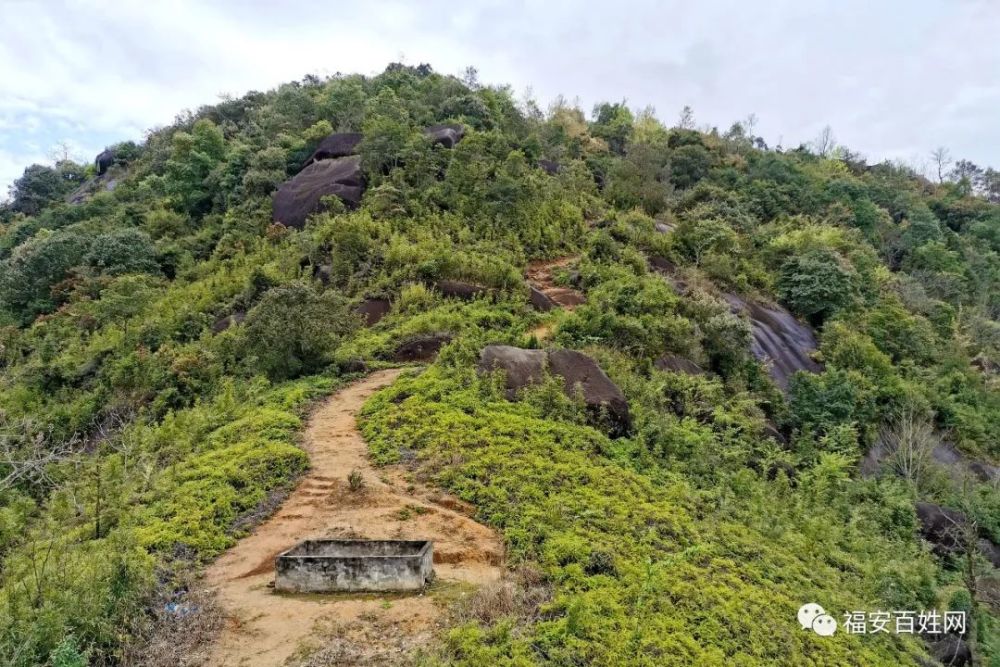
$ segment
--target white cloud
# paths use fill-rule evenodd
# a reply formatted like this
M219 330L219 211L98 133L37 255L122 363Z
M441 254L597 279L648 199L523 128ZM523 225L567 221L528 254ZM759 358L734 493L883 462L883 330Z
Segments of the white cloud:
M179 111L215 102L219 93L241 94L250 89L262 90L309 73L376 72L402 56L410 63L429 62L440 71L458 73L465 65L476 65L483 81L512 84L518 92L530 86L543 104L559 94L579 98L585 108L602 99L627 99L634 106L654 105L668 122L684 104L693 105L698 121L726 127L734 120L756 111L761 133L772 143L781 138L787 147L811 139L822 125L831 124L840 140L874 159L925 154L937 144L950 145L953 154L984 163L999 163L1000 133L993 121L1000 88L993 74L1000 66L1000 51L992 45L1000 27L1000 5L977 0L870 3L866 0L775 0L764 5L732 1L583 3L555 0L548 2L374 2L351 5L306 0L201 2L186 0L109 3L96 0L66 0L62 2L2 2L0 10L0 146L4 160L23 165L39 156L29 143L48 147L69 138L90 156L110 141L140 137L145 128L170 123ZM0 177L7 184L12 172L8 164Z

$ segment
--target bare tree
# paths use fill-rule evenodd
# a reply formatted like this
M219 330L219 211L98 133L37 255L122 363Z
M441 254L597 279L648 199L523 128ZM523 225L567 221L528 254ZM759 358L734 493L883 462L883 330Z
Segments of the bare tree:
M939 441L929 420L911 406L906 406L898 411L895 416L880 429L879 440L889 463L896 472L911 484L919 485L932 461L933 450Z
M693 111L691 107L687 105L685 105L680 113L677 127L680 129L691 130L695 129L695 123Z
M39 430L28 418L13 422L0 417L0 490L8 489L20 483L26 483L33 486L52 484L50 474L52 465L69 461L77 454L79 441L76 437L60 442L53 442L45 431Z
M950 151L945 147L941 146L932 151L931 156L932 161L935 166L939 183L943 183L948 169L952 162Z
M756 138L754 133L759 120L755 113L749 113L742 124L748 139L752 142Z
M831 127L827 124L817 136L812 143L815 153L821 157L827 157L832 153L836 146L835 138Z

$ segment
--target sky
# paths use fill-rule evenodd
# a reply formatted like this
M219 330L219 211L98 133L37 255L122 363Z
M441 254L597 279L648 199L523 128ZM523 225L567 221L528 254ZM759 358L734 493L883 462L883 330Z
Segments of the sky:
M954 157L1000 167L1000 39L1000 3L989 0L820 0L608 2L545 0L379 2L340 3L327 0L0 0L0 198L29 163L51 163L63 146L76 160L89 161L109 143L141 139L148 128L170 124L179 112L253 90L265 90L307 74L378 73L390 62L429 63L438 73L459 74L472 65L484 84L509 84L519 96L530 95L543 107L560 95L589 111L597 101L625 101L633 108L655 107L659 119L672 126L683 106L692 106L697 124L725 128L753 113L758 118L755 134L789 148L811 140L828 124L838 141L872 160L900 159L918 168L929 167L930 150L945 145Z

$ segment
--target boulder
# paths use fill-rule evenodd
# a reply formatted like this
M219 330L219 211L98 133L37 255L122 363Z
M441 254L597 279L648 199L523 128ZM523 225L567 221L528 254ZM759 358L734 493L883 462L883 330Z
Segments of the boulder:
M968 643L958 636L951 635L947 635L942 638L934 642L930 643L930 652L933 657L943 665L951 667L963 667L967 665L972 665L972 654Z
M369 327L375 325L389 313L392 305L388 299L376 298L371 298L363 301L356 307L354 312L362 317L364 321L364 326Z
M226 330L232 326L240 323L245 320L246 314L244 311L237 311L230 315L216 320L212 327L213 334L218 334Z
M704 374L703 369L693 361L679 356L668 355L658 358L654 363L654 367L662 371L666 371L682 373L693 375L700 375Z
M489 288L482 286L464 282L451 280L442 280L437 282L436 287L445 297L452 297L464 300L471 300L477 296L489 292Z
M398 362L428 361L436 357L441 347L451 341L453 337L448 333L440 332L415 336L399 344L391 356L392 360Z
M654 225L656 231L662 234L669 234L676 230L676 225L675 224L660 221L656 221Z
M508 399L514 400L518 391L524 387L543 382L547 355L544 350L519 348L503 345L488 345L481 352L478 368L480 372L504 371L506 376L506 394Z
M364 360L359 358L351 358L339 362L337 366L338 373L342 375L354 374L367 372L368 367Z
M425 128L424 133L431 139L432 145L441 145L446 148L452 148L464 137L465 131L464 127L459 124L440 124Z
M987 483L1000 479L1000 467L978 460L973 460L968 466L970 471L980 482Z
M768 365L771 377L782 391L787 393L792 375L799 371L818 373L824 368L810 356L817 350L817 342L811 329L797 320L791 313L779 306L769 306L746 300L734 294L724 292L723 297L729 304L734 313L747 315L751 325L751 352L756 359Z
M956 553L962 549L963 539L963 534L966 524L966 518L963 513L928 502L916 502L916 511L920 525L921 536L934 546L934 552L940 556Z
M114 151L110 149L106 149L95 157L95 166L97 170L97 175L100 176L104 175L113 164L116 156Z
M356 207L360 202L365 186L364 178L361 169L359 155L329 160L322 160L312 163L298 174L284 183L275 193L272 200L274 221L296 229L302 229L309 215L320 209L321 199L326 196L337 196L350 208Z
M995 544L988 539L983 538L979 540L978 545L980 551L985 558L996 568L1000 569L1000 545Z
M513 399L521 388L542 382L546 365L551 373L562 378L566 395L576 397L578 389L593 420L605 427L613 438L627 435L631 428L631 419L627 402L623 393L606 375L594 359L578 351L565 349L549 350L531 350L502 345L488 345L481 351L478 369L482 373L500 369L506 372L507 397Z
M563 378L565 392L574 396L578 388L582 391L583 399L592 417L602 421L606 419L611 437L620 437L628 434L631 429L631 418L627 401L624 395L592 358L578 351L565 349L548 351L548 360L550 372Z
M318 280L325 286L331 282L332 276L332 264L322 264L313 266L312 277Z
M562 167L556 162L551 160L545 159L538 159L538 166L549 175L554 175L559 173Z
M529 299L532 306L537 310L543 312L547 312L557 307L556 302L552 299L543 291L533 286L529 285L530 294Z
M309 158L303 163L303 168L315 162L355 155L358 147L363 138L362 133L333 133L323 139Z

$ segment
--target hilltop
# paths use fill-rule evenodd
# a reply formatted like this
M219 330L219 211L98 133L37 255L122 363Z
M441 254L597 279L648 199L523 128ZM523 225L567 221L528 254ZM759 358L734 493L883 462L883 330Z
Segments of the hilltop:
M572 106L518 103L510 91L395 63L378 76L313 77L185 113L141 142L112 145L90 165L29 166L0 211L0 660L9 665L191 664L220 628L200 573L276 510L310 465L300 441L315 403L374 370L407 369L365 403L359 422L373 462L450 495L503 541L503 580L459 594L432 590L448 621L398 661L441 665L920 665L931 658L1000 662L1000 214L990 171L965 163L937 184L898 164L870 164L844 147L771 148L739 122L726 131L696 129L688 114L674 127L617 103L599 103L589 117ZM970 620L963 638L891 633L821 637L798 626L797 609L817 601L840 622L847 611L960 609ZM295 664L324 664L322 646Z

